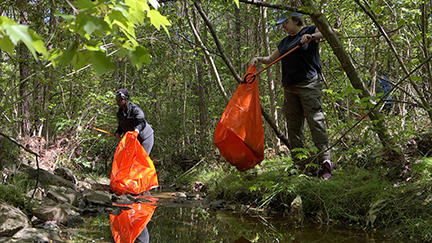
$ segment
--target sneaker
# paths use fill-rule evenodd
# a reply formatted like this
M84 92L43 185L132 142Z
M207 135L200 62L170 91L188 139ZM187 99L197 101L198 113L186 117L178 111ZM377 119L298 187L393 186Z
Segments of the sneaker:
M322 165L321 170L321 175L322 179L327 180L331 178L332 177L331 172L331 168L332 166L330 161L329 160L325 160Z

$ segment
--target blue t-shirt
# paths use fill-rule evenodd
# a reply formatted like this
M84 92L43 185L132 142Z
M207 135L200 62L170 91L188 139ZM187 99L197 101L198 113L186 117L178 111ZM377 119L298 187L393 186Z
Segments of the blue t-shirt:
M377 76L377 77L380 81L380 87L378 88L378 92L383 93L381 94L386 95L382 98L388 100L392 99L392 95L391 97L388 93L391 89L391 86L389 82L388 83L388 78L384 75L380 73ZM392 105L392 101L387 101L384 103Z
M306 79L312 78L321 73L321 68L319 58L318 43L314 40L312 40L308 43L300 47L296 50L286 56L282 60L282 83L284 87L297 84ZM316 26L308 26L301 29L297 34L293 36L289 35L283 39L278 45L278 49L281 56L296 46L300 44L301 37L305 34L311 34L315 33Z

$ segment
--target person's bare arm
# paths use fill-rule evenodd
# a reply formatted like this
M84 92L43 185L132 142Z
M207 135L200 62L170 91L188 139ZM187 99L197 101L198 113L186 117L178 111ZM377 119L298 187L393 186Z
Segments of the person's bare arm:
M279 57L280 57L280 54L278 49L276 49L270 56L262 57L257 57L253 58L250 62L251 65L256 65L258 63L268 64L275 60Z
M302 44L306 43L308 39L312 38L318 41L323 38L325 37L323 35L318 28L316 28L314 33L312 34L304 34L302 37L300 41ZM333 28L334 33L337 35L339 35L339 31L338 30Z

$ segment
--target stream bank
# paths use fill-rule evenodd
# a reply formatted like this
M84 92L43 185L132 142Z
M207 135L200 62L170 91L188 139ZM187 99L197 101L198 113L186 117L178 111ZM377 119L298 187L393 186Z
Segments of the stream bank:
M207 227L220 232L216 226L226 224L216 219L223 218L241 225L250 223L242 220L248 217L266 219L265 225L275 227L272 222L282 222L281 234L290 229L318 228L359 231L376 240L377 235L410 242L429 242L431 238L431 187L432 161L427 158L413 161L409 176L392 181L379 171L384 168L361 168L340 163L335 169L333 178L325 182L315 177L289 171L289 164L283 156L273 160L263 161L260 166L242 173L225 164L212 169L205 160L184 176L179 184L159 188L170 197L161 196L160 191L150 191L161 198L157 203L155 214L149 224L149 231L152 227L153 222L165 208L181 208L176 213L187 216L187 220L179 219L180 224L191 225L189 218L204 218L219 222L215 227L209 223ZM107 215L120 212L122 208L117 208L111 204L119 201L109 191L109 179L86 172L78 178L66 168L57 165L55 169L52 161L40 161L44 167L36 171L34 161L24 160L29 163L21 163L17 169L8 171L0 188L6 204L1 203L6 212L14 212L12 205L20 211L14 214L22 216L23 224L18 227L1 231L0 238L9 239L28 236L35 230L43 243L48 234L45 230L54 231L54 238L48 239L52 241L68 240L72 237L80 235L81 229L87 230L93 227L107 229ZM253 242L254 237L245 233L243 237ZM167 177L161 176L161 184L168 184ZM240 221L224 216L225 213L230 216L237 215ZM187 204L192 203L195 209L188 211ZM160 227L171 224L168 218ZM42 202L46 209L36 210ZM302 203L294 203L299 195ZM100 194L103 199L90 197ZM93 239L93 232L85 238ZM35 180L39 182L38 187L34 185ZM230 225L226 231L236 227ZM110 237L104 236L105 241ZM135 203L130 197L129 201ZM87 220L91 221L89 226Z

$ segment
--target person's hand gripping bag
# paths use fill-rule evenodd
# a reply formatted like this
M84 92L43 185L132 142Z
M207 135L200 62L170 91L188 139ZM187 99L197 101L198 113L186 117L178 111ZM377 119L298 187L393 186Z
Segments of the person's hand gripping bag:
M255 77L248 82L239 84L228 103L214 131L214 144L218 149L220 153L230 164L234 166L240 171L244 171L253 167L263 161L264 153L263 145L264 139L262 124L261 111L258 86L257 82L254 82ZM254 77L255 71L255 66L250 65L247 70L243 78L245 81L247 76Z
M138 140L136 131L128 131L120 141L116 149L113 160L110 177L110 189L117 195L127 194L136 195L158 186L157 174L153 163L149 156Z

